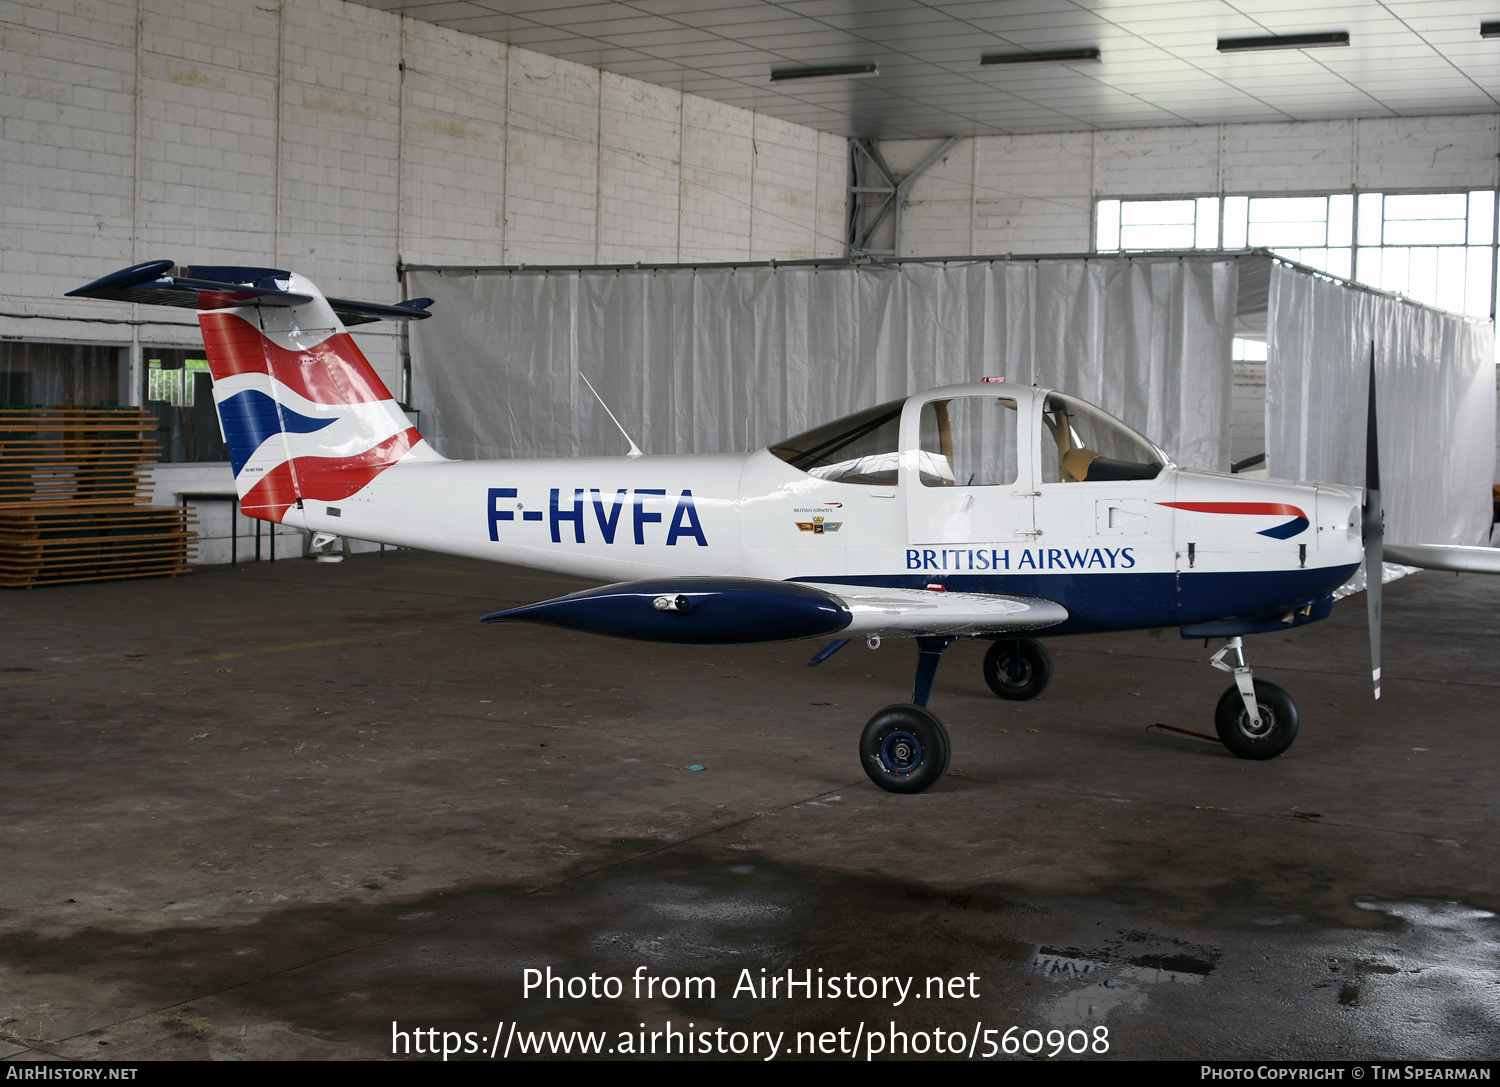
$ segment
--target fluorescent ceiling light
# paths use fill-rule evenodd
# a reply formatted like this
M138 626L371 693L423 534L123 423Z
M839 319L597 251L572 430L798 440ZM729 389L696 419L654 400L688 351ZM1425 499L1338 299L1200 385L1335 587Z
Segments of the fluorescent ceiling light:
M772 83L836 77L856 77L873 76L879 74L877 65L872 63L832 66L787 68L772 69L769 79Z
M1487 39L1494 38L1500 38L1500 22L1487 22L1480 25L1480 36Z
M1263 51L1345 46L1350 44L1349 32L1329 32L1323 33L1284 35L1272 35L1253 37L1217 39L1217 50L1222 53L1256 51Z
M981 56L980 63L983 67L1099 61L1102 55L1097 47L1083 48L1025 53L989 54Z

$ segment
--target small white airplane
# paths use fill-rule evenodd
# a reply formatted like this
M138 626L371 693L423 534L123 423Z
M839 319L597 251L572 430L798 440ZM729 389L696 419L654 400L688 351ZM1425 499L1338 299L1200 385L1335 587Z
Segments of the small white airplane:
M863 410L750 454L646 456L634 446L620 457L494 461L448 461L422 439L348 334L345 324L427 318L428 298L390 306L329 299L301 275L273 269L176 266L160 260L119 271L68 294L197 309L243 514L313 532L317 541L345 536L600 579L610 584L483 617L484 622L527 621L628 638L692 645L833 638L809 663L817 665L854 639L914 638L919 652L912 700L876 712L860 736L860 763L875 785L893 792L920 793L945 773L951 748L946 730L927 705L941 654L958 636L990 639L984 679L1002 699L1034 699L1051 680L1052 658L1038 640L1021 636L1178 627L1185 638L1226 639L1211 663L1234 676L1215 711L1216 735L1239 758L1268 759L1285 752L1298 733L1298 707L1281 687L1252 677L1241 639L1322 620L1368 549L1377 570L1381 545L1378 488L1371 387L1371 473L1365 496L1350 487L1264 480L1178 468L1159 447L1100 409L1062 392L986 382L935 389ZM1387 555L1413 564L1500 570L1490 548L1389 548ZM1373 679L1379 697L1378 580L1371 592Z

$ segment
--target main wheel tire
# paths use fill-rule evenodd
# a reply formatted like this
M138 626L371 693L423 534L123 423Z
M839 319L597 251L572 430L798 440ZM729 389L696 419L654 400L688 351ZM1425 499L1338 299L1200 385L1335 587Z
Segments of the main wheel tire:
M1029 700L1038 697L1048 686L1053 674L1053 663L1050 653L1039 641L1028 639L1010 639L995 642L986 654L983 666L984 677L991 690L1003 700Z
M1215 715L1216 732L1227 749L1240 758L1264 761L1278 756L1288 749L1296 738L1299 726L1299 715L1295 702L1285 690L1268 681L1254 680L1254 689L1262 723L1259 729L1252 727L1237 685L1230 685L1219 701Z
M941 779L948 766L951 748L949 737L942 723L927 709L911 704L898 704L889 706L875 714L864 729L860 742L860 758L866 773L875 784L886 791L909 794L923 791Z

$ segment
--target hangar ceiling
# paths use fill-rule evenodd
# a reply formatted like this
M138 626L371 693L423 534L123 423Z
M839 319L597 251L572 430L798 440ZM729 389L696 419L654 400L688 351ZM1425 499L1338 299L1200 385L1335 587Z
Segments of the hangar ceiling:
M1174 125L1493 112L1500 108L1500 38L1481 38L1481 23L1500 18L1500 0L1330 0L1311 6L1286 0L1116 2L1047 0L633 0L570 3L566 0L360 0L370 6L851 137L904 138ZM1347 32L1347 46L1224 53L1218 39ZM1025 54L1097 48L1099 60L981 66L981 56ZM875 65L877 74L771 82L773 69Z

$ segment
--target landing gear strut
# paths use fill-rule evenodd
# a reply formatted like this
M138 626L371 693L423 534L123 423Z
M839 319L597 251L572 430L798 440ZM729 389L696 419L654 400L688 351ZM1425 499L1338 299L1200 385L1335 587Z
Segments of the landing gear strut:
M948 766L951 749L948 734L939 719L926 708L941 656L954 639L950 637L930 637L917 639L920 653L911 703L888 706L875 714L864 729L860 742L861 764L872 781L887 792L916 793L925 790L942 777Z
M1263 760L1274 758L1289 748L1296 737L1299 725L1299 715L1295 702L1285 690L1267 681L1254 679L1245 661L1241 637L1233 637L1210 661L1214 667L1233 674L1236 684L1227 689L1219 701L1215 714L1216 732L1225 747L1241 759ZM1224 658L1233 653L1234 664L1227 663Z

